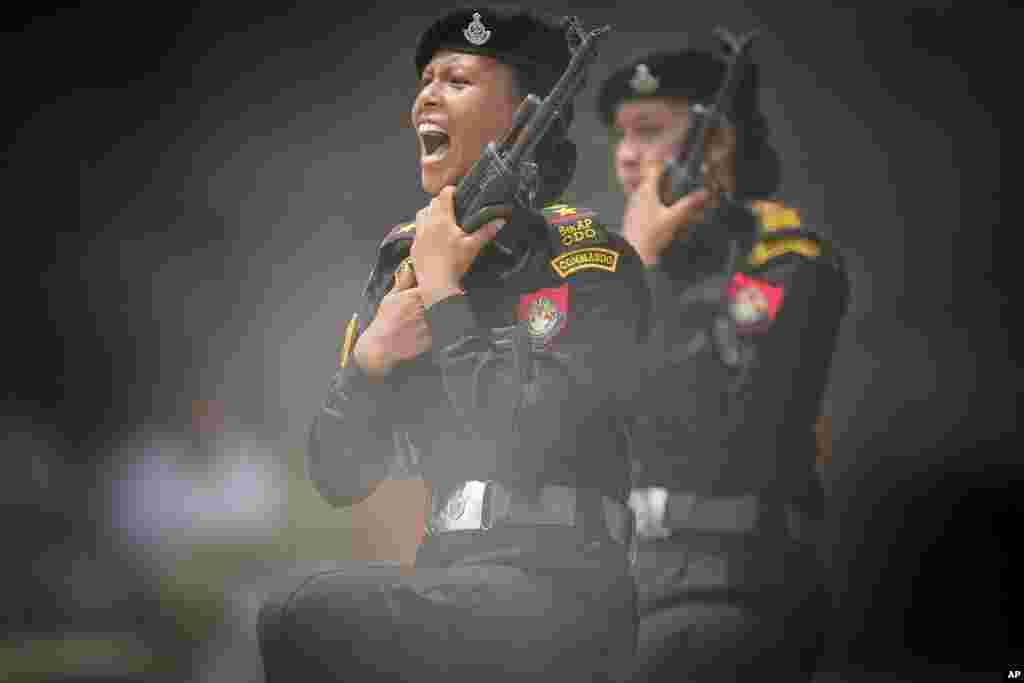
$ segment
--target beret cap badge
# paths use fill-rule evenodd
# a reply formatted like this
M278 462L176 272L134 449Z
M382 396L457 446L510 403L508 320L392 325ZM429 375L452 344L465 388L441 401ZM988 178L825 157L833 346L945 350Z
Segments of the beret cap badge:
M659 84L659 79L653 76L646 64L641 63L636 66L635 72L629 83L633 90L640 95L650 95L657 91Z
M474 11L472 20L469 24L466 29L463 29L463 33L467 41L472 44L478 46L485 44L491 36L492 32L486 28L481 19L480 13Z

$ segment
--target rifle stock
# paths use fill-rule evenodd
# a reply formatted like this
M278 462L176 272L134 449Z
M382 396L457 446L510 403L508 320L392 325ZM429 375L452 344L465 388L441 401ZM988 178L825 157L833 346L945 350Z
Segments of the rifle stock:
M500 141L487 144L477 161L458 185L455 195L455 209L456 221L466 233L474 232L487 223L499 217L511 218L517 204L523 203L519 198L525 193L528 197L526 203L532 204L536 192L537 172L532 154L565 106L572 101L582 86L587 68L596 56L597 39L609 31L610 25L586 33L574 16L569 21L568 29L580 40L567 67L547 97L542 100L533 94L527 95L515 113L512 124Z

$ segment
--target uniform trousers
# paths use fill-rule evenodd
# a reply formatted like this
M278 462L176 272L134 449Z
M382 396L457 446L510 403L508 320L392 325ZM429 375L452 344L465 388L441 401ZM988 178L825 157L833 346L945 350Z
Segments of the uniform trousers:
M629 674L636 641L636 595L625 547L613 541L588 540L572 527L530 527L450 532L428 537L420 548L415 569L392 563L344 562L297 581L286 578L260 609L259 643L267 683L293 683L297 681L395 681L492 683L498 681L621 681Z
M811 681L824 645L823 635L830 609L830 599L825 582L824 568L814 548L783 537L750 533L736 534L676 532L667 538L641 542L633 572L637 582L639 614L638 649L633 680L684 683L727 682L745 680Z

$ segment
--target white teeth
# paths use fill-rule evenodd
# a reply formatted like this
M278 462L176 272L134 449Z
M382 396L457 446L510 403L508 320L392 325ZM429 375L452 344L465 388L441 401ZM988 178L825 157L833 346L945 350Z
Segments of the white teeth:
M437 133L446 134L446 130L436 124L428 122L424 122L419 124L417 129L420 134L431 133Z

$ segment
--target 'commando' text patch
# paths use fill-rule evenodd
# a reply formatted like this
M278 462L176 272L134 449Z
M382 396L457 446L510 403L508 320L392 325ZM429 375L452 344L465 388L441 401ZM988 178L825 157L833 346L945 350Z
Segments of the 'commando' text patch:
M594 247L575 250L558 256L551 260L551 266L561 277L565 278L578 271L586 269L599 269L611 272L616 272L619 253L610 249Z

